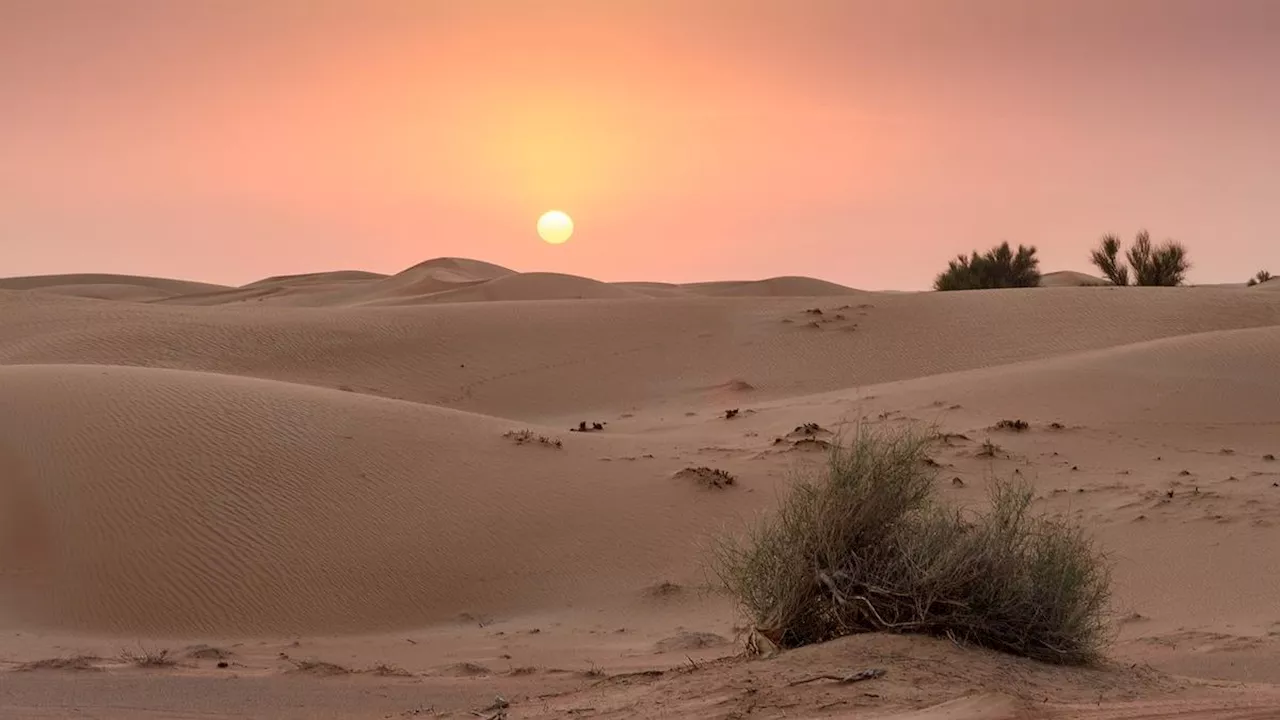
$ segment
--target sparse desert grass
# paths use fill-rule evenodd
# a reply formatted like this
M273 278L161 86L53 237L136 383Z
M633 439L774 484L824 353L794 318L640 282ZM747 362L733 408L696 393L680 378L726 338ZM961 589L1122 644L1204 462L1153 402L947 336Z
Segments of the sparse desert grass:
M366 673L382 677L412 677L414 674L403 668L392 664L384 663L378 663L365 671Z
M74 656L45 659L23 663L17 666L14 670L22 672L46 670L98 671L103 669L97 665L103 658L90 655L78 655Z
M694 480L698 484L706 488L722 489L732 486L736 483L736 477L725 470L702 466L686 468L678 473L677 476Z
M757 633L781 648L791 648L851 634L878 631L939 636L1053 663L1082 664L1098 659L1109 637L1110 574L1104 558L1079 528L1065 520L1031 513L1032 491L1029 485L994 481L989 510L967 513L938 500L934 472L922 462L933 439L914 430L873 430L863 426L849 442L836 443L824 477L798 481L775 514L754 526L743 536L724 536L715 549L711 568L752 619Z
M285 658L294 666L291 672L295 672L322 675L346 675L352 672L349 668L329 662L316 660L300 660L289 658Z
M135 650L122 650L119 654L119 659L124 662L140 668L162 668L173 667L177 665L177 660L173 657L168 649L154 650L140 647Z
M1020 419L1013 420L1003 419L996 423L995 429L1000 430L1008 430L1016 432L1021 432L1030 428L1030 424L1025 421Z
M560 449L563 447L563 442L557 438L551 438L545 435L537 434L530 430L525 429L517 431L511 431L504 433L503 437L511 440L519 445L530 444L536 444L551 448Z
M231 651L216 647L205 645L197 645L187 648L186 657L191 659L202 660L228 660L234 655Z

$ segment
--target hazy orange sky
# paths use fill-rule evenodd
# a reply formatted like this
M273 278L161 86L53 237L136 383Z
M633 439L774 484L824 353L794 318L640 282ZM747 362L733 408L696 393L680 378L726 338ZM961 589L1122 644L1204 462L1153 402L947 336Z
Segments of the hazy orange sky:
M804 274L869 289L925 287L953 254L1007 240L1038 245L1044 269L1089 269L1086 252L1103 232L1177 237L1192 249L1192 282L1240 282L1263 266L1280 273L1280 2L1253 0L0 0L0 276L87 271L160 275L238 284L267 275L348 268L393 272L435 255L471 256L522 270L550 270L613 280L689 281ZM545 246L533 232L537 215L553 207L572 214L579 232L564 246Z

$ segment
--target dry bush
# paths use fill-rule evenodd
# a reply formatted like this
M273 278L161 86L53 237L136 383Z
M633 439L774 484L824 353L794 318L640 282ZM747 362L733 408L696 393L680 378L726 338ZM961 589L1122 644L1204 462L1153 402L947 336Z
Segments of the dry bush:
M989 510L974 514L951 508L936 497L935 474L923 461L931 444L930 435L912 431L873 431L864 427L833 449L825 477L798 482L776 512L739 537L724 537L715 548L713 570L754 621L756 631L781 648L791 648L856 633L880 631L941 636L1053 663L1080 664L1096 660L1108 639L1109 568L1090 540L1068 521L1031 514L1032 492L1026 485L995 482Z
M942 291L1004 288L1022 288L1038 286L1040 281L1039 263L1034 246L1019 246L1014 252L1007 241L980 256L976 250L968 257L961 255L950 262L948 268L937 276L934 283L935 290Z
M23 663L16 667L16 671L61 670L92 671L99 671L103 669L96 664L101 661L100 657L89 655L78 655L76 656L45 659Z
M306 673L320 675L346 675L352 672L349 668L329 662L317 660L298 660L290 658L286 658L294 667L291 672Z
M396 665L385 663L378 663L365 671L366 673L382 677L412 677L414 674Z
M123 662L142 668L153 668L172 667L177 665L177 660L172 657L169 650L165 649L157 650L151 650L141 647L137 650L124 650L120 652L119 659Z
M537 434L530 430L525 429L518 431L509 431L504 433L503 437L511 440L519 445L530 444L536 444L560 450L563 446L563 442L559 439Z

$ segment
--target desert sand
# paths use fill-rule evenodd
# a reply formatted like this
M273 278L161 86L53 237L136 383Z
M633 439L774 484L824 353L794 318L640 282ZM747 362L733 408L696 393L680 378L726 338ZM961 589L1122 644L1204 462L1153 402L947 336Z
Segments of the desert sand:
M870 293L807 277L691 284L615 283L444 257L390 276L353 270L273 277L239 287L133 276L71 275L0 279L0 716L132 718L659 717L736 718L1280 718L1280 287L1114 288L1065 271L1036 289L947 293ZM824 455L792 429L814 422L833 438L854 423L935 423L952 436L934 455L944 493L959 504L981 503L991 477L1030 476L1041 508L1079 517L1109 554L1115 566L1117 637L1103 668L1061 669L924 637L863 635L760 659L742 655L743 618L711 587L705 563L711 538L773 508L794 477L819 468ZM855 684L793 682L873 668L885 676ZM705 485L695 466L734 474L732 486ZM137 656L164 653L177 663L145 668ZM999 419L1028 421L1025 433L993 429Z

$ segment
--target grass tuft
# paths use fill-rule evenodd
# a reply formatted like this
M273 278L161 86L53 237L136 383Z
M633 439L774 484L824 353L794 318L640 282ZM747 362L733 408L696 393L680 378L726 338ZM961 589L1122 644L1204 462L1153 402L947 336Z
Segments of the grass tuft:
M935 436L910 430L872 430L862 426L849 441L834 445L825 477L798 482L776 512L739 537L727 536L717 544L712 569L753 620L756 632L784 649L863 632L915 633L943 637L1057 664L1084 664L1098 659L1109 638L1110 578L1108 564L1080 529L1064 520L1031 513L1032 489L1023 483L994 482L989 510L968 514L937 499L934 471L923 462Z
M136 650L124 650L120 652L119 659L124 662L140 668L162 668L173 667L177 665L177 661L167 649L151 650L141 647Z

